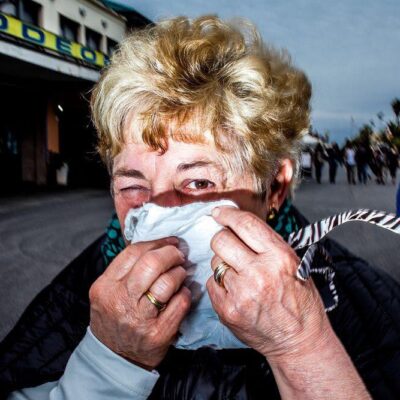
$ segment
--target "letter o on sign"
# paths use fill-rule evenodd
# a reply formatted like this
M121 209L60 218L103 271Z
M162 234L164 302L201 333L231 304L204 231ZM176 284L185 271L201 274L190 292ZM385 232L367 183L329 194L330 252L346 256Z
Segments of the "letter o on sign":
M43 32L38 28L23 24L22 27L22 34L23 38L32 42L39 44L44 44L45 40L45 36Z
M84 60L89 62L94 63L96 62L96 53L92 50L88 48L84 47L82 47L81 50L81 56Z

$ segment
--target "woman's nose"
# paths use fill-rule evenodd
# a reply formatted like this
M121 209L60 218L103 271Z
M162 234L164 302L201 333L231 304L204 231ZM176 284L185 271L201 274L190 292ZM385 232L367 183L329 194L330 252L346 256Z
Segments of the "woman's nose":
M155 194L151 196L150 202L158 205L162 207L170 207L179 206L183 205L183 200L182 196L178 191L174 190L164 192Z

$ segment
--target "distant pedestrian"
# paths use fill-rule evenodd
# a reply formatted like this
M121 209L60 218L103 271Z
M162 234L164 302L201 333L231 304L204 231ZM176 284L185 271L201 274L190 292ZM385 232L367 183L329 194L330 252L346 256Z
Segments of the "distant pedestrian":
M324 149L320 142L314 149L314 163L316 178L318 184L321 184L321 178L325 155Z
M399 155L397 149L393 146L392 146L387 149L386 154L386 164L390 174L392 180L392 184L395 185L398 165L399 164L398 157Z
M301 151L301 157L300 161L301 167L301 172L302 178L312 178L312 154L310 150L311 149L305 149Z
M400 216L400 184L399 184L397 192L396 203L396 213L399 218Z
M355 157L357 169L357 174L359 183L362 184L366 184L367 182L367 174L368 154L367 149L365 145L361 144L357 147L355 154Z
M341 156L339 148L337 144L338 143L332 143L332 144L327 150L328 161L329 167L329 180L331 184L335 184L336 182L336 176L338 163L341 163Z
M383 170L385 163L385 159L381 149L377 148L376 148L373 153L373 164L374 168L373 169L376 176L376 182L379 184L385 184L383 172Z
M349 143L347 143L344 154L346 170L347 172L347 178L348 184L356 184L355 177L355 169L356 165L355 156L355 152L353 146Z

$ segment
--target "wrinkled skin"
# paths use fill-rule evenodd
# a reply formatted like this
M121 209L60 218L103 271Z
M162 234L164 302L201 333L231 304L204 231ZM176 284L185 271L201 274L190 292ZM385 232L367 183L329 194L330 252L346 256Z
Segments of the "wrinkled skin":
M128 143L114 161L113 172L113 188L116 211L123 230L125 217L130 208L141 206L145 202L153 202L165 206L176 206L196 201L229 198L237 202L241 210L222 208L215 220L227 227L215 236L211 245L216 255L211 262L210 274L222 259L233 267L225 275L226 290L220 287L210 278L207 286L214 307L221 319L242 341L266 356L279 356L315 342L325 329L326 319L321 302L312 282L302 283L294 277L299 261L293 250L275 233L264 222L271 205L278 208L285 198L292 175L292 166L288 160L283 160L281 167L273 180L273 187L264 199L254 193L254 183L249 175L229 173L223 168L217 151L211 145L187 144L170 140L166 153L153 151L143 144ZM187 274L181 266L185 260L173 244L162 241L143 243L129 245L111 264L105 273L95 282L90 291L91 307L91 329L96 336L112 350L135 363L150 369L159 364L165 355L190 307L190 293L182 284ZM167 308L160 313L144 294L149 289L159 301L167 303Z
M320 297L312 281L303 282L296 278L296 271L299 264L298 257L282 238L260 219L248 212L244 212L230 207L222 207L214 211L215 220L227 228L216 234L211 242L211 246L216 255L212 258L212 270L223 260L233 267L225 273L223 289L211 278L207 281L207 286L213 306L223 322L244 342L268 358L286 357L290 354L295 355L299 350L303 351L307 346L314 347L316 343L324 340L325 333L329 332L329 326Z
M181 321L190 308L190 293L188 289L181 286L186 276L186 270L180 265L184 262L183 255L175 246L179 243L173 238L131 245L119 254L105 272L92 286L89 293L91 304L91 329L98 339L115 352L127 359L147 369L152 369L160 363L166 354L169 345L174 340ZM149 289L162 302L169 302L165 310L159 314L157 309L143 294Z

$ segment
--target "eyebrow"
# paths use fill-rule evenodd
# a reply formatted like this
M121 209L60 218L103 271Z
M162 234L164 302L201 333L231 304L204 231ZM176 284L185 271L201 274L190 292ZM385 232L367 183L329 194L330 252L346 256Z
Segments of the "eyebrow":
M182 163L177 166L177 170L178 172L182 172L201 167L208 167L210 166L215 168L218 172L220 176L223 187L227 186L226 185L226 179L227 181L226 173L224 169L221 164L214 162L210 161L198 160L199 161L195 161L187 163Z
M221 168L220 165L210 161L193 161L195 162L186 163L182 163L177 166L177 171L179 172L183 172L192 169L200 167L206 167L211 166L215 167L219 169Z
M117 170L112 174L113 179L114 178L119 177L127 177L141 179L146 179L144 175L141 171L134 169L129 169L121 168Z

